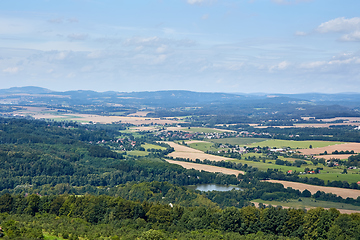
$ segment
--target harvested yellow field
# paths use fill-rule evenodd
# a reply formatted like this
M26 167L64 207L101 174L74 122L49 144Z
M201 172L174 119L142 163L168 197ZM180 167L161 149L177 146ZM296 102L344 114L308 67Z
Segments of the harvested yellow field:
M189 162L176 161L172 160L165 160L170 163L179 165L187 169L193 169L201 171L201 170L209 172L217 173L219 172L225 174L238 176L238 174L246 174L242 171L231 169L214 166L202 164L193 163Z
M92 115L88 114L65 114L57 115L49 113L25 113L18 113L23 116L30 115L36 119L53 119L55 118L60 120L62 119L67 120L78 121L100 123L105 124L109 124L115 122L129 123L134 125L151 124L151 123L156 124L165 125L165 123L170 124L178 123L179 121L156 118L134 117L111 116Z
M194 161L197 159L203 160L208 159L206 160L217 161L227 160L231 160L233 159L229 158L208 154L207 154L199 150L195 149L185 146L177 144L173 142L164 142L166 143L173 147L175 151L167 155L176 158L176 157L183 158L188 158Z
M313 156L316 158L324 158L325 160L336 159L348 159L348 157L354 155L352 154L333 154L331 155L323 155Z
M342 197L343 198L348 198L346 197L357 199L360 195L360 190L349 189L332 187L317 186L295 182L284 181L278 180L264 180L266 181L275 183L279 183L283 184L285 188L290 187L297 190L303 191L306 189L312 193L313 194L317 192L318 191L322 191L326 193L332 193Z
M336 150L339 151L344 151L348 150L349 151L354 150L355 153L360 153L360 143L343 143L345 144L340 144L323 147L310 149L300 149L299 151L304 154L307 155L312 155L310 154L316 155L321 153L325 153L323 152L326 151L330 154L334 151Z

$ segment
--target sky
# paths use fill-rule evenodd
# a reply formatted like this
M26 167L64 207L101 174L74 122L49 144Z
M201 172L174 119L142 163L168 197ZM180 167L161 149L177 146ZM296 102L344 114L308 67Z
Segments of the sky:
M319 92L323 93L360 92L360 0L150 0L10 0L0 0L0 89L27 86L38 86L56 91L81 90L130 92L134 91L187 90L203 92L256 93L298 93Z

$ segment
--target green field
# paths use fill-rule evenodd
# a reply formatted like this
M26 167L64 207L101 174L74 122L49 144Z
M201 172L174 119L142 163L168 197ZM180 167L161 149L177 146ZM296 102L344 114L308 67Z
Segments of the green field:
M262 138L244 138L240 137L242 138L228 138L218 139L214 139L208 140L215 143L220 143L224 144L227 143L233 145L237 145L241 146L250 144L254 144L260 142L266 141L266 139Z
M126 130L121 130L119 131L120 133L129 134L133 135L136 139L137 136L139 138L143 136L144 135L139 134L138 132L134 132L134 130L128 129Z
M264 164L261 159L260 162L255 162L250 160L246 160L240 159L242 160L235 159L234 160L230 160L230 161L238 163L246 164L249 166L255 167L262 171L267 171L268 168L274 169L278 169L283 172L288 172L286 171L292 170L298 172L303 172L306 167L312 168L315 166L311 165L302 165L302 167L290 166L281 165L277 165L275 164L275 160L266 160L266 162Z
M256 147L258 146L263 147L267 147L267 146L272 148L276 147L277 148L282 148L289 147L293 149L300 148L309 148L310 144L314 148L322 147L339 144L343 144L344 142L323 141L300 141L284 140L270 139L272 140L268 140L256 143L249 145L249 147Z
M300 199L303 201L299 201L296 199L291 199L283 202L279 201L266 201L259 199L253 200L253 202L255 202L262 203L267 205L271 204L273 206L279 206L295 208L309 208L313 207L332 208L354 210L360 211L360 206L355 206L350 204L333 202L327 201L322 201L316 200L312 198L307 198L301 197Z
M194 143L188 144L189 147L200 150L201 151L205 152L209 150L210 151L218 151L219 149L220 148L215 148L213 143L207 142L196 142L198 143Z
M144 150L151 149L155 149L166 150L166 148L164 147L162 147L158 145L150 144L147 143L140 145L146 149Z
M126 155L139 156L145 156L149 154L149 152L145 151L139 151L135 150L133 151L129 151L125 152L128 154Z
M325 181L326 183L329 179L329 181L347 181L349 184L358 182L359 180L360 182L360 177L359 170L348 170L348 174L341 174L342 170L339 169L338 172L334 172L334 170L328 173L324 172L326 171L321 171L325 173L322 173L314 175L298 175L301 177L316 177Z

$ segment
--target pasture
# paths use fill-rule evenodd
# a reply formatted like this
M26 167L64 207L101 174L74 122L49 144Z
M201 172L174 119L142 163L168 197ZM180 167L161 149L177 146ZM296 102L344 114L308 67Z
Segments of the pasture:
M216 148L213 143L207 142L203 141L205 142L193 142L189 141L191 142L187 142L187 145L192 148L205 152L206 151L218 151L219 149L220 148Z
M146 143L144 144L140 145L146 149L144 150L151 149L155 149L166 150L166 148L158 145Z
M310 147L311 144L312 148L312 149L317 148L330 146L338 144L340 144L343 142L323 141L299 141L285 140L271 139L269 140L268 140L248 145L250 147L258 147L256 146L263 147L268 147L272 148L276 147L277 148L284 148L289 147L293 149L306 149Z
M253 144L260 142L262 142L268 140L264 138L250 138L241 137L237 138L229 138L217 139L213 139L207 140L214 143L227 144L242 146L246 145Z
M354 183L358 183L356 182L360 181L360 177L359 170L348 170L348 174L341 174L342 170L338 169L337 173L335 168L332 172L327 173L324 171L320 171L324 173L322 173L314 175L307 175L309 174L303 175L298 175L301 177L316 177L325 181L325 182L330 181L347 181L349 184Z
M327 209L331 208L335 208L344 213L348 213L348 211L345 212L341 210L348 210L352 212L359 212L360 214L360 206L355 206L351 204L342 203L316 200L312 198L309 198L301 197L301 202L297 199L290 199L286 201L265 201L261 199L256 199L251 201L256 205L258 205L258 203L262 203L266 205L279 206L286 208L307 209L307 210L312 208L321 207Z
M133 151L127 151L126 153L127 155L136 156L146 156L150 153L146 151L141 151L135 150Z

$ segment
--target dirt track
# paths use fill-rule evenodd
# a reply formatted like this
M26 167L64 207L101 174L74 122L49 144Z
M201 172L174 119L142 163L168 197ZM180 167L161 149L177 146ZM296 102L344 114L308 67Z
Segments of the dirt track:
M275 183L279 183L283 184L285 188L290 187L297 190L304 191L305 189L309 190L312 194L316 193L318 191L322 191L326 193L332 193L342 197L343 198L348 198L346 197L357 199L360 195L360 190L349 189L332 187L328 187L312 185L295 182L284 181L278 180L266 180L266 181Z
M178 161L170 160L165 160L170 163L179 165L187 169L193 169L201 171L201 170L209 172L215 172L213 173L220 172L226 174L239 176L237 175L240 174L246 174L242 171L225 168L208 165L203 164L199 164L195 163Z

